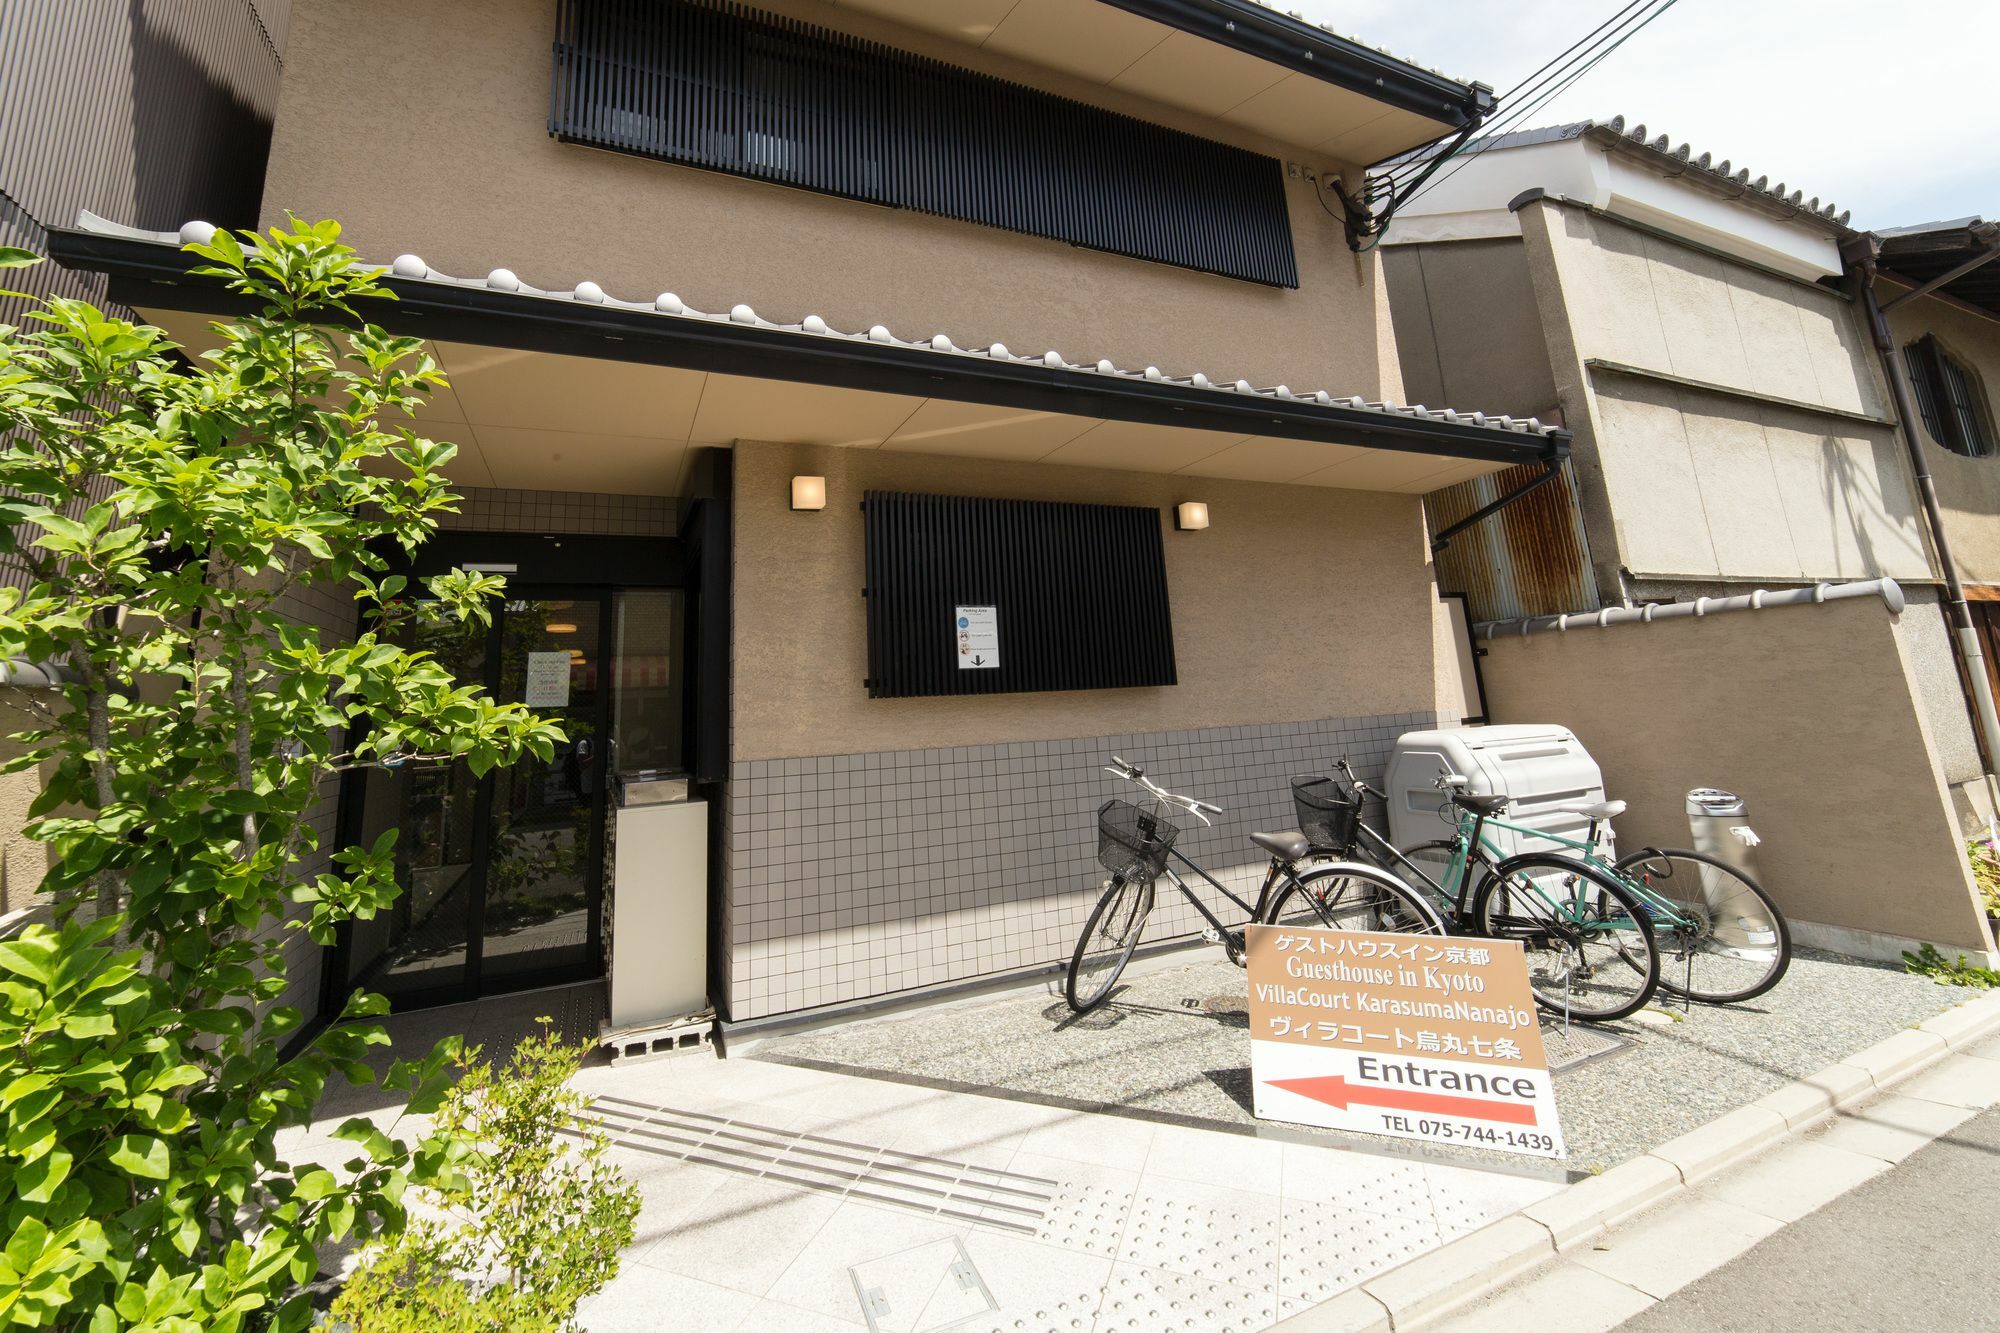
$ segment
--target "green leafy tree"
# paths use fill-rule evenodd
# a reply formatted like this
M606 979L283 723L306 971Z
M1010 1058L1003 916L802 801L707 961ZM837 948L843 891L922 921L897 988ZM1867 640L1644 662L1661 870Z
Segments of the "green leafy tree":
M265 235L220 233L189 250L261 312L221 327L221 346L191 366L162 332L62 298L41 305L32 331L0 326L0 561L20 576L0 593L0 660L41 665L60 691L0 690L24 717L9 768L46 774L27 832L56 853L45 883L55 915L0 947L0 1324L68 1330L301 1328L321 1243L399 1229L404 1185L448 1169L455 1150L447 1134L407 1146L360 1119L340 1127L356 1154L342 1171L286 1164L275 1146L281 1130L308 1122L330 1077L370 1082L369 1049L388 1040L377 1024L340 1023L285 1058L303 1015L278 1003L288 986L284 944L302 930L324 943L341 920L374 915L395 899L392 838L318 859L308 812L326 779L351 768L450 756L480 772L529 752L548 758L560 733L550 724L459 684L429 655L399 647L399 618L430 614L484 621L499 581L458 572L430 580L426 597L408 596L380 550L417 547L455 501L440 472L454 449L397 427L443 379L419 343L362 322L357 304L391 297L327 222L296 222ZM359 637L325 636L286 613L296 597L351 595L374 621ZM438 1104L457 1052L448 1045L387 1075L421 1113ZM382 1013L379 997L351 1001L349 1020ZM34 258L0 251L0 267Z
M394 1240L374 1250L342 1290L331 1311L335 1326L356 1333L571 1333L578 1304L617 1274L619 1251L632 1240L641 1198L606 1159L609 1138L580 1119L587 1099L567 1086L588 1048L564 1044L543 1019L544 1033L521 1042L506 1067L497 1070L473 1052L462 1058L460 1075L437 1114L437 1126L462 1147L449 1169L421 1192L429 1209Z

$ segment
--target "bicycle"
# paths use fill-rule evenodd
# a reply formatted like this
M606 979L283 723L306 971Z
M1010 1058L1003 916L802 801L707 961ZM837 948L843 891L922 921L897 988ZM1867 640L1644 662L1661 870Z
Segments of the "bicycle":
M1601 830L1628 807L1625 801L1571 803L1549 807L1549 812L1583 815L1590 823L1582 840L1497 818L1486 821L1493 826L1557 844L1586 865L1615 877L1634 897L1654 932L1662 963L1659 989L1689 1002L1730 1005L1758 997L1776 986L1788 970L1791 946L1788 923L1770 895L1748 874L1713 855L1689 849L1642 848L1614 861L1600 854ZM1413 871L1434 889L1454 883L1462 868L1465 829L1463 817L1453 838L1430 841L1399 850L1369 831L1400 867ZM1481 839L1481 860L1490 861L1498 852L1490 840Z
M1650 1001L1660 983L1660 961L1650 916L1640 899L1618 876L1578 858L1539 850L1502 858L1483 832L1488 823L1517 828L1496 817L1507 808L1508 797L1472 795L1462 790L1467 780L1447 773L1437 784L1460 814L1456 838L1425 846L1450 847L1454 854L1444 873L1433 876L1358 817L1363 798L1388 799L1358 779L1344 759L1336 762L1353 792L1349 797L1332 777L1296 780L1293 794L1310 841L1327 854L1348 855L1364 842L1396 863L1385 869L1413 872L1412 890L1430 897L1433 909L1458 933L1515 941L1523 946L1535 999L1546 1011L1586 1022L1609 1022L1631 1015ZM1320 810L1351 805L1351 818L1317 822ZM1484 872L1475 883L1470 869L1476 859Z
M1080 1015L1098 1007L1107 999L1137 947L1154 903L1157 880L1166 877L1204 919L1203 938L1220 945L1233 963L1245 965L1244 927L1229 927L1194 892L1170 862L1193 871L1248 916L1245 924L1286 924L1433 934L1444 934L1444 922L1419 895L1389 871L1361 862L1331 861L1300 872L1298 864L1314 854L1310 841L1299 833L1251 833L1251 840L1272 858L1255 903L1246 902L1174 846L1180 830L1163 816L1168 809L1182 810L1209 826L1221 807L1163 789L1136 766L1115 755L1105 771L1141 787L1148 794L1151 809L1112 797L1097 809L1098 861L1110 874L1072 953L1064 988L1069 1007ZM1277 907L1288 897L1296 902L1292 916L1282 916Z

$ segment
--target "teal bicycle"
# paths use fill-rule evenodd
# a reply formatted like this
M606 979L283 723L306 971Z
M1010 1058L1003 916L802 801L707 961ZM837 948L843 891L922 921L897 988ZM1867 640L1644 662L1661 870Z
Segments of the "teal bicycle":
M1466 797L1464 777L1447 773L1438 780L1458 811L1454 836L1399 849L1363 824L1356 833L1377 862L1414 879L1441 900L1459 899L1476 863L1489 871L1506 862L1486 832L1490 828L1516 832L1543 843L1554 843L1596 876L1614 881L1622 909L1599 914L1609 940L1636 970L1643 937L1658 957L1658 988L1688 1001L1716 1004L1740 1003L1764 994L1778 984L1788 969L1791 952L1789 929L1782 912L1761 885L1740 869L1703 852L1645 847L1614 861L1600 853L1602 829L1627 807L1623 801L1586 802L1552 808L1551 812L1580 814L1590 822L1581 840L1498 817L1507 807L1506 797ZM1547 904L1515 894L1489 910L1519 918L1546 914ZM1357 781L1343 759L1338 765L1362 795L1382 796Z

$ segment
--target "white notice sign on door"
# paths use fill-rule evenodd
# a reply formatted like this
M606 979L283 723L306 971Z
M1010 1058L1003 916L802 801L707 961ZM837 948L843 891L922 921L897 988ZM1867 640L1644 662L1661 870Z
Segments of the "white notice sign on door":
M567 650L550 652L530 652L527 656L526 678L523 703L529 708L559 708L568 706L570 694L571 658Z
M997 608L992 606L957 606L955 610L954 632L960 669L996 669L1000 663L997 625Z

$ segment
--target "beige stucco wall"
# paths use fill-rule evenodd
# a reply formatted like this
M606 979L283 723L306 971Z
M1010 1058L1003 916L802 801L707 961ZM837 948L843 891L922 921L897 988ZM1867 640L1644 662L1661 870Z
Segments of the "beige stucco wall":
M1959 829L1926 719L1903 625L1875 598L1495 640L1482 663L1494 722L1560 722L1573 730L1603 769L1608 794L1631 804L1616 826L1621 846L1688 844L1684 793L1697 786L1721 786L1743 795L1763 844L1757 851L1762 883L1792 918L1973 950L1992 947L1959 846Z
M1412 402L1445 405L1523 416L1545 413L1557 399L1523 244L1517 237L1385 247L1383 259L1405 389Z
M1944 514L1946 534L1964 581L2000 585L2000 457L1968 459L1937 445L1919 420L1913 426L1923 445ZM2000 405L2000 320L1947 301L1923 298L1900 307L1888 316L1897 348L1933 332L1953 355L1975 371L1981 383L1990 416ZM1903 288L1886 279L1880 285L1878 298L1887 303Z
M1908 471L1889 428L1882 418L1883 396L1852 304L1833 292L1777 276L1575 208L1544 201L1522 207L1522 233L1558 395L1574 440L1579 488L1601 593L1618 598L1620 569L1656 579L1797 581L1891 576L1919 581L1931 576ZM1591 361L1611 362L1736 391L1725 393L1589 367Z
M547 135L553 0L304 0L295 10L262 210L268 224L285 212L338 217L361 252L380 260L415 252L440 271L475 276L506 266L533 285L563 290L589 278L621 298L647 300L668 289L700 309L725 310L740 302L779 322L817 313L841 329L882 324L909 338L944 332L965 347L1000 341L1020 353L1056 349L1073 358L1350 393L1400 396L1377 259L1349 252L1339 226L1303 178L1286 180L1301 287L1288 291L1100 253L1044 239L555 142ZM1345 165L1196 116L812 0L761 0L757 6L1330 172Z
M735 452L733 757L742 760L1105 735L1434 710L1437 704L1432 587L1416 497L794 445L745 442ZM1159 506L1162 512L1179 684L1173 687L922 699L870 699L867 694L861 497L868 489ZM789 510L789 478L797 473L826 476L829 503L817 514ZM1209 503L1213 525L1203 532L1174 532L1170 508L1188 498Z

